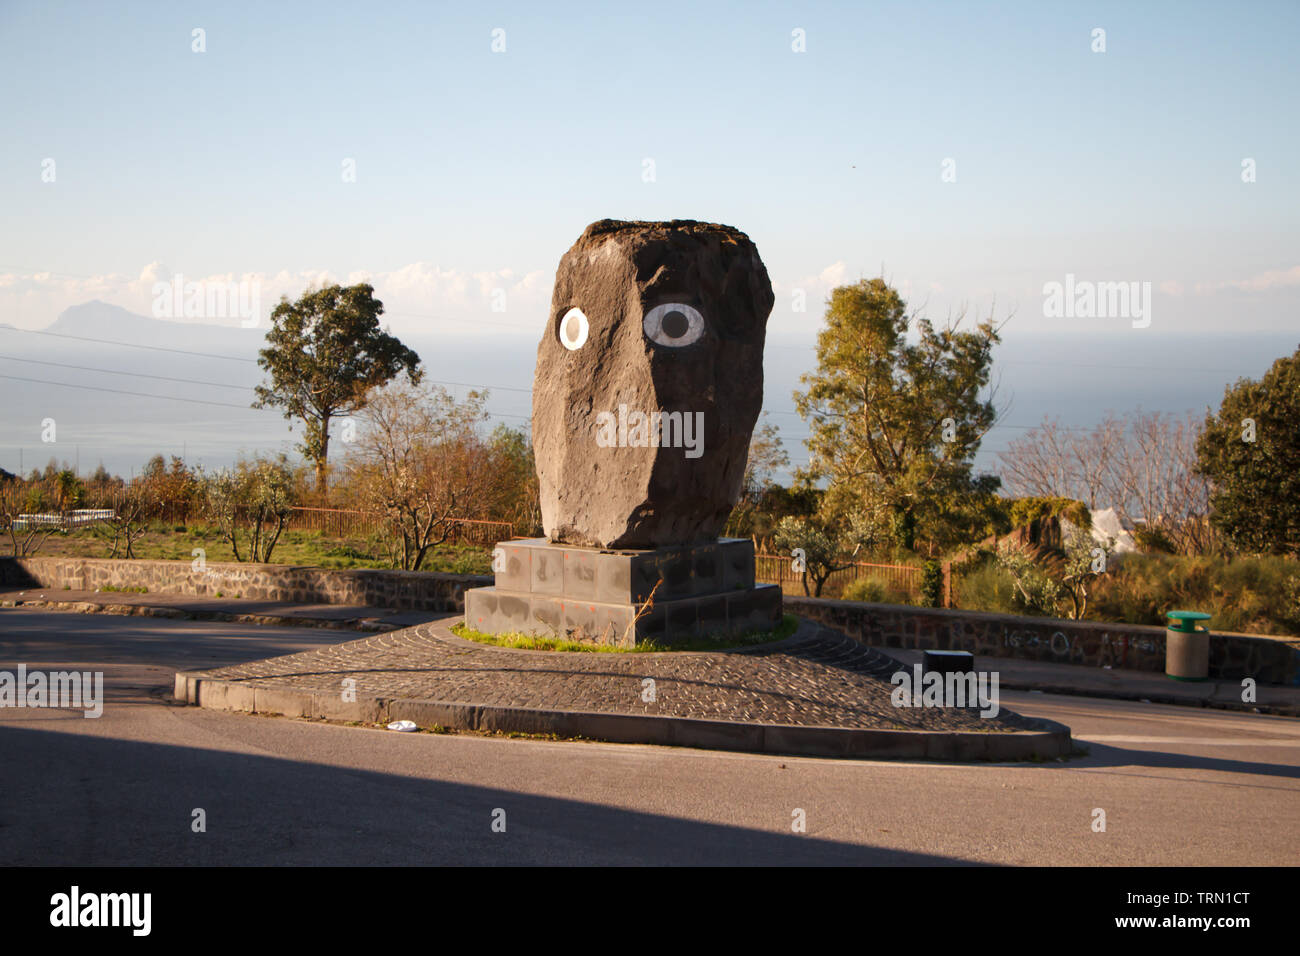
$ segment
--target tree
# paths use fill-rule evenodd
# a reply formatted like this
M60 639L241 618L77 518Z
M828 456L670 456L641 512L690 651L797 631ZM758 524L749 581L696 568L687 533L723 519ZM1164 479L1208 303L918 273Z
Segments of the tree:
M1016 496L1077 499L1085 502L1091 510L1113 505L1112 489L1108 480L1117 459L1122 453L1127 423L1108 413L1101 422L1090 428L1071 428L1060 424L1059 420L1044 418L1042 424L1009 441L1006 450L999 452L1001 475L1008 489Z
M491 519L511 522L517 534L525 536L541 535L540 493L533 449L528 432L523 429L515 429L503 424L498 426L490 436L489 447L492 462L482 498L486 516Z
M1300 348L1294 355L1278 359L1260 381L1242 379L1226 389L1218 414L1208 413L1197 449L1197 470L1212 482L1212 521L1234 545L1245 551L1300 554L1300 424Z
M1069 601L1066 613L1070 619L1080 620L1087 611L1092 579L1105 572L1114 551L1114 540L1109 538L1100 545L1088 531L1068 523L1062 527L1062 546L1060 554L1036 550L1024 544L1004 542L997 552L997 563L1012 576L1017 596L1028 610L1054 616Z
M1108 468L1106 482L1112 502L1120 514L1149 533L1156 533L1166 538L1178 552L1188 554L1200 553L1210 548L1209 524L1206 520L1210 507L1210 485L1197 471L1196 449L1201 427L1191 414L1181 418L1159 413L1139 412L1129 421L1123 444Z
M745 489L759 493L773 484L777 472L789 466L789 455L785 450L777 427L767 420L768 413L764 410L761 421L752 435L748 451L744 483Z
M117 558L120 547L125 546L123 556L127 559L135 558L134 543L147 532L146 520L151 503L145 481L138 479L117 494L105 497L109 499L100 506L108 505L107 510L112 510L112 517L99 520L92 527L92 532L109 546L109 558Z
M865 550L869 551L880 543L883 534L873 515L862 510L848 516L846 521L826 522L817 518L785 517L778 523L774 538L776 546L795 560L795 567L800 570L805 596L810 594L809 577L813 578L814 586L811 595L820 597L827 581L834 572L851 567L859 552Z
M1090 509L1113 506L1123 518L1170 542L1177 552L1198 553L1211 547L1205 518L1209 509L1209 485L1196 470L1196 447L1201 427L1191 414L1183 418L1157 412L1138 412L1118 418L1110 413L1092 428L1065 428L1055 421L1045 419L1042 425L1011 441L999 457L1008 487L1016 494L1045 498L1079 499Z
M772 496L771 491L776 487L774 479L777 472L789 465L789 457L784 448L776 426L766 420L768 412L763 412L762 420L754 432L749 445L746 468L742 483L741 494L729 517L726 532L729 536L747 535L757 543L761 525L763 531L771 531L770 522L763 522L760 511Z
M898 544L911 549L919 532L935 532L955 499L997 489L996 477L973 478L973 461L982 438L997 419L991 396L981 394L989 383L993 347L1000 339L991 319L978 323L972 331L960 331L961 316L938 331L928 320L910 315L897 291L878 278L833 289L826 316L827 327L818 334L818 371L801 376L808 391L794 393L796 408L809 424L810 465L801 475L808 480L825 480L829 514L866 507L887 516ZM915 342L908 341L914 325Z
M456 519L467 516L483 498L494 473L492 447L476 433L476 426L485 419L486 393L471 391L463 402L457 402L445 388L398 382L379 390L361 413L364 427L355 446L350 478L363 502L385 515L386 539L393 561L406 570L418 570L430 550L448 540L456 528Z
M57 496L59 511L66 511L76 508L84 501L85 489L83 484L72 469L65 468L55 475L55 488Z
M39 485L29 481L26 485L17 479L0 481L0 530L9 536L13 557L34 555L53 532L59 529L59 525L33 520L32 514L45 510L47 498L53 496ZM37 478L38 483L45 480Z
M300 450L315 465L317 492L325 493L328 482L328 456L331 419L351 415L365 407L369 393L405 371L413 384L420 380L419 356L378 325L383 306L367 283L344 288L334 285L315 291L309 290L293 304L283 297L272 313L267 348L260 350L258 364L270 374L270 384L257 386L255 408L282 407L286 419L302 419L306 430Z
M274 459L257 458L238 461L233 469L223 469L203 478L202 485L208 514L216 521L223 538L230 543L235 560L269 564L274 549L292 510L294 476L285 456L281 454ZM241 537L248 541L245 556L240 553Z
M169 467L162 454L156 454L146 464L139 479L146 516L169 521L188 520L191 507L199 497L201 492L199 479L179 456L171 456Z

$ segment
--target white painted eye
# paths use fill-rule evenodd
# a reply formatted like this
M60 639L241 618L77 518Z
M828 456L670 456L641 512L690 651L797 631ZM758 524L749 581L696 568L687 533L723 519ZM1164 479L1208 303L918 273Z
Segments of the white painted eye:
M567 311L559 323L559 339L566 349L573 351L581 348L587 340L589 332L589 322L584 313L578 308L574 307Z
M693 344L702 337L705 327L703 316L692 306L679 303L667 303L655 307L646 314L643 321L643 329L646 337L659 346L682 347Z

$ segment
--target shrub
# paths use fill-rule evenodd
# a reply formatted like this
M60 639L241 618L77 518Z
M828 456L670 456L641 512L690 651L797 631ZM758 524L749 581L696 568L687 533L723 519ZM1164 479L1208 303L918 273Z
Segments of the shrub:
M854 580L845 586L842 592L842 600L875 603L885 603L885 593L886 589L883 583L877 579L869 577L864 577Z
M1091 512L1083 502L1074 499L1061 497L1026 497L1013 500L1010 509L1010 518L1012 527L1021 527L1041 518L1057 516L1066 518L1070 523L1085 530L1091 528Z
M1101 576L1095 590L1093 613L1088 617L1157 625L1166 624L1166 612L1177 609L1206 611L1213 615L1208 623L1212 630L1281 634L1300 634L1300 565L1279 557L1241 557L1228 561L1208 556L1130 555L1112 572Z
M920 590L921 588L922 605L930 607L941 607L943 603L943 571L941 562L930 560L925 563L922 570Z
M955 571L954 596L956 605L962 608L1009 614L1024 613L1023 608L1015 598L1015 582L1013 577L998 566L991 556L984 554L980 559L966 564L960 574Z
M1132 533L1135 541L1141 550L1146 553L1157 553L1176 554L1178 549L1166 531L1158 527L1138 527Z
M906 590L897 588L875 577L867 576L850 581L843 589L839 598L845 600L900 605L913 605L910 593Z

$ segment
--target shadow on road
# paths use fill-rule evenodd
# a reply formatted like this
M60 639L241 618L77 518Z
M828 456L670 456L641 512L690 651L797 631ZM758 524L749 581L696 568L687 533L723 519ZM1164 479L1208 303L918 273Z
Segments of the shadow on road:
M69 667L94 664L123 665L138 664L165 667L211 668L266 657L282 656L317 647L334 645L364 637L363 633L339 629L260 626L239 623L179 621L111 615L87 615L62 612L5 609L0 612L0 661L56 660Z
M565 799L247 754L0 726L0 751L5 754L4 786L0 789L0 857L9 865L300 865L541 864L808 865L952 865L966 860L843 843L790 832L791 808L772 806L772 831L712 824ZM490 826L496 809L505 810L506 833L494 833ZM191 832L194 809L205 811L207 831ZM653 789L653 778L630 784ZM421 751L436 760L436 748Z
M1085 741L1080 742L1089 748L1089 756L1072 763L1072 767L1145 767L1150 768L1203 770L1300 779L1300 766L1141 750L1136 750Z

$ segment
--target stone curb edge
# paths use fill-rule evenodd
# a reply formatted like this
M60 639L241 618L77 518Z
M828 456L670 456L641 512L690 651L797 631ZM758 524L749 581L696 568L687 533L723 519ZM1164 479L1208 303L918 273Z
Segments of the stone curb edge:
M427 700L374 698L345 704L336 692L260 687L246 683L209 678L202 672L176 672L174 695L177 700L214 710L378 723L409 719L425 730L438 726L459 730L581 737L617 743L635 743L786 755L960 761L1010 761L1057 758L1072 754L1073 744L1068 726L1038 718L1040 730L999 732L908 731L747 723L665 716L550 710Z
M1037 691L1048 694L1171 705L1285 717L1300 717L1300 706L1283 704L1241 703L1232 701L1185 697L1167 694L1133 692L1115 689L1081 689L1071 685L1002 679L1000 683L1001 690L1028 691Z
M205 620L275 626L319 628L369 632L379 632L395 630L408 625L386 624L374 618L356 618L336 619L190 609L153 605L6 599L0 602L0 608L28 608L65 611L77 613L151 617L190 620Z

